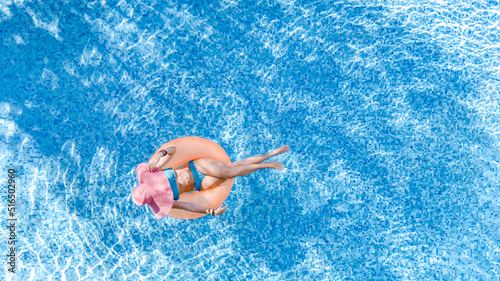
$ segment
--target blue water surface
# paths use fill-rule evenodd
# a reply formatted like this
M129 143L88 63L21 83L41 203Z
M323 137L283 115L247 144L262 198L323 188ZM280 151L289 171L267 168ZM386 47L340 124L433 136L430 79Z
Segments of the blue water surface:
M24 1L0 0L0 146L1 184L6 186L6 169L18 168L18 271L12 275L4 261L1 279L14 280L498 280L500 276L500 93L500 6L498 1L228 1L128 1ZM135 167L167 141L184 136L200 136L221 144L233 161L266 152L287 143L291 153L275 157L287 167L282 171L262 170L237 180L225 203L230 206L225 215L194 220L155 219L149 209L132 204L130 193L136 182ZM2 195L2 235L6 237L7 205ZM1 253L7 253L6 241L0 243Z

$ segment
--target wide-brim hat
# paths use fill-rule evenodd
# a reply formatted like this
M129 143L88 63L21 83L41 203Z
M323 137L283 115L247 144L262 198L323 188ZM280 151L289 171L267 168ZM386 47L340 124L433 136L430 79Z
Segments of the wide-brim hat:
M139 184L132 191L132 199L134 203L141 206L147 203L157 219L165 217L171 210L173 203L173 192L167 177L159 168L152 172L149 172L147 163L140 163L137 168L137 176Z

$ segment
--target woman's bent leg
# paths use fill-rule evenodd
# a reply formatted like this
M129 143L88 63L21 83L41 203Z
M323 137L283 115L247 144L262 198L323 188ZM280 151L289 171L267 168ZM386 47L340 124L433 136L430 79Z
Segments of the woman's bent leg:
M216 209L208 209L194 203L183 202L179 202L175 201L176 202L173 202L172 208L185 210L191 212L204 214L219 215L223 214L228 207L229 206L225 206L221 205Z
M201 190L204 190L209 189L215 186L217 186L221 184L228 179L224 178L220 178L209 176L205 176L201 183Z
M184 202L180 202L174 201L172 207L172 208L185 210L196 213L207 213L207 209L197 204L193 203Z

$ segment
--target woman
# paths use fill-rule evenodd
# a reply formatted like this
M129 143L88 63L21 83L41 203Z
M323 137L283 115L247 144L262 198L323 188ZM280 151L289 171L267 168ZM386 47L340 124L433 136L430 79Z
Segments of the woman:
M176 169L163 169L176 152L176 146L169 146L162 150L152 157L148 164L148 169L150 173L156 173L159 167L167 177L169 185L172 190L174 200L178 199L180 194L187 192L204 190L220 184L226 180L231 179L235 177L247 175L257 170L269 168L281 170L284 166L279 162L272 162L260 163L271 157L280 154L285 153L289 151L289 146L285 145L266 154L248 158L237 162L231 163L227 165L219 161L208 158L203 158L191 161L182 165ZM171 208L181 209L197 213L205 213L213 215L222 215L228 207L222 205L215 209L207 209L197 204L193 203L181 202L173 201ZM133 200L137 205L141 206L146 203L151 202L152 196L148 194L139 188L135 188L133 192ZM158 211L149 204L156 216ZM170 203L165 201L165 205ZM167 214L162 214L160 217ZM161 208L156 206L155 208Z

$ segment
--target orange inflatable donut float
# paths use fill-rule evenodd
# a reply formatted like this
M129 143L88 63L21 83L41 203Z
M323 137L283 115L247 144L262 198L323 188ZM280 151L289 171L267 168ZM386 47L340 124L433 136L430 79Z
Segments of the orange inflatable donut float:
M181 137L165 144L158 149L153 156L160 151L171 145L176 146L176 151L167 164L161 167L162 170L170 168L176 169L177 167L186 162L202 158L210 158L228 164L232 163L230 158L221 146L207 139L196 137ZM218 207L225 201L231 190L234 180L228 179L219 185L206 190L196 191L188 193L181 193L177 202L185 202L197 204L205 208L214 209ZM180 219L194 219L207 215L205 214L195 213L184 210L176 209L171 209L167 216Z

